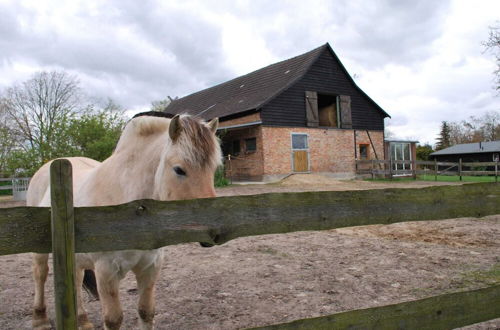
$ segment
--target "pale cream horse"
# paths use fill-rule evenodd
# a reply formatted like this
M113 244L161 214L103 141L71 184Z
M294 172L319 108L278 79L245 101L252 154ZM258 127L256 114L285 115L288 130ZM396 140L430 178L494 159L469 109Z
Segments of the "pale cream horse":
M69 158L73 166L74 206L100 206L118 204L140 199L172 200L215 197L213 181L215 169L221 163L221 154L219 142L215 135L218 123L217 119L205 123L192 117L183 115L169 119L157 112L149 112L138 115L127 124L113 154L102 163L88 158L79 157ZM138 303L139 325L141 329L152 329L154 313L154 286L162 264L163 255L161 249L147 251L135 250L76 254L76 282L79 329L92 329L93 325L89 321L82 301L81 288L85 269L94 269L96 278L98 291L101 302L105 329L119 329L122 323L123 315L118 293L120 280L130 271L134 272L137 280L139 299ZM47 317L44 295L44 286L48 272L48 254L34 254L33 263L33 273L35 284L33 327L37 329L50 329L50 323ZM27 206L50 206L49 163L43 166L33 177L27 193Z

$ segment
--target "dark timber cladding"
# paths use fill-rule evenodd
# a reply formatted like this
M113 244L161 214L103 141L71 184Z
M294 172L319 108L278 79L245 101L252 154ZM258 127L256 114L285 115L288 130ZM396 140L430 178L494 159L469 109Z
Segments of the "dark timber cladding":
M322 52L304 76L282 93L263 106L262 111L263 125L282 126L306 126L306 92L313 91L319 94L328 94L340 96L350 96L351 102L352 124L352 128L357 129L384 130L384 117L388 116L379 106L357 87L334 54L328 45L325 45Z

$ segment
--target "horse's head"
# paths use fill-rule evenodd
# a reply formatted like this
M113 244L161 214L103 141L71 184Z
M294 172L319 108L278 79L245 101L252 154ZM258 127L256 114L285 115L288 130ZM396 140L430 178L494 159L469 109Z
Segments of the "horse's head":
M155 178L155 185L156 197L162 200L172 200L215 197L214 182L214 174L216 169L221 163L221 153L219 141L215 134L218 124L217 118L207 123L187 115L176 115L170 122L168 129L169 142L162 154Z

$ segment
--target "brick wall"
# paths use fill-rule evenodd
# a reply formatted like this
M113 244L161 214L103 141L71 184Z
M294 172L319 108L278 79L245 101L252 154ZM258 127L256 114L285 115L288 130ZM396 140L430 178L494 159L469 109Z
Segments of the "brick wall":
M239 141L240 145L240 151L238 155L232 154L231 157L231 161L227 156L225 159L225 166L226 176L238 180L262 180L263 172L263 165L262 126L255 126L252 127L230 130L223 134L222 139L222 143L231 143L234 141ZM256 151L246 151L245 139L256 138Z
M264 141L263 150L263 158L264 164L263 171L264 175L268 175L287 174L292 172L291 133L303 133L308 134L310 169L311 172L328 172L333 174L353 176L355 171L354 130L334 129L304 128L272 127L262 127L262 137ZM383 135L383 131L371 131L370 136L377 152L378 157L382 159L384 154ZM356 131L356 142L359 153L359 144L370 144L369 158L375 158L374 153L367 135L365 131Z
M223 143L231 143L235 140L240 140L240 154L232 155L230 165L226 157L226 175L230 176L237 180L260 180L275 176L279 177L293 172L291 141L291 133L303 133L308 134L309 155L309 167L311 172L319 172L330 173L334 175L352 177L355 173L355 149L354 130L334 129L275 127L265 127L259 126L227 130L222 137ZM356 152L359 159L359 145L363 144L368 145L368 159L375 159L375 154L366 131L356 130ZM370 131L370 136L379 159L384 159L383 131ZM254 153L245 150L245 139L256 137L257 149ZM254 121L255 117L249 117L250 121Z

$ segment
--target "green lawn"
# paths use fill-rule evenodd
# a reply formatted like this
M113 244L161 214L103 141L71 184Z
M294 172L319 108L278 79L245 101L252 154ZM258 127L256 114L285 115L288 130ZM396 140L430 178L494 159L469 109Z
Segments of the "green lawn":
M493 176L462 176L462 181L465 182L495 182L495 177ZM437 177L437 181L450 182L459 182L461 178L457 175L458 176L452 176L438 175ZM434 175L419 175L418 178L420 180L428 181L432 181L436 180Z
M462 182L495 182L495 176L462 176ZM384 178L364 179L370 181L396 182L409 181L415 180L411 177L395 177L392 179ZM437 181L446 182L459 182L461 177L457 176L453 176L437 175ZM416 180L429 181L434 181L436 176L432 175L418 175Z
M12 195L12 190L10 189L8 190L0 190L0 196L5 195ZM11 184L11 182L5 181L0 181L0 186L7 186Z

